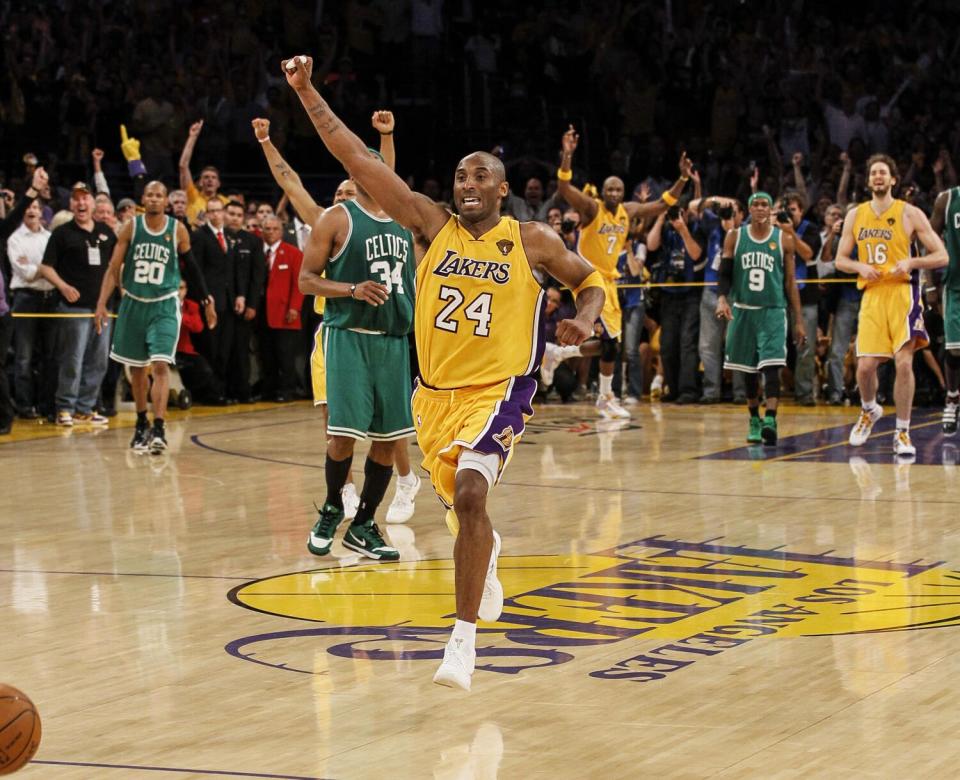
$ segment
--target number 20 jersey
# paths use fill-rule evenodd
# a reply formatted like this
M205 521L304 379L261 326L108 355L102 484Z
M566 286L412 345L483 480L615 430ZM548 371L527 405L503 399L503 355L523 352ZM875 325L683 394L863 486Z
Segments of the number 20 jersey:
M163 300L177 295L180 281L180 274L177 244L177 220L166 215L164 227L156 233L147 227L145 215L137 215L134 220L132 237L123 261L121 285L124 293L137 300L148 302Z
M491 385L516 376L529 375L538 366L543 353L543 323L544 293L534 277L522 245L519 221L506 217L479 238L475 238L452 215L431 243L417 270L416 343L422 382L431 387L445 389Z

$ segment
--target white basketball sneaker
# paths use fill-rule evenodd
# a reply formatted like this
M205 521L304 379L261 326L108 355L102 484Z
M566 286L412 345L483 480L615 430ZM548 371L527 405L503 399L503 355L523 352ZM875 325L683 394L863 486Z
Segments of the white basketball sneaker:
M409 484L402 482L398 477L395 495L387 511L386 518L386 523L405 523L413 516L415 509L415 497L421 486L421 479L411 472L415 481Z
M493 534L493 547L487 573L485 579L483 592L478 612L479 619L489 622L496 622L502 613L504 597L503 588L497 577L497 560L501 547L501 538L494 529Z
M545 350L541 364L540 374L544 387L549 387L553 382L555 370L563 360L561 348L555 344L549 342L545 344Z
M895 455L899 457L912 457L916 455L916 447L912 444L908 430L898 430L894 433L893 444L893 450Z
M458 687L466 691L471 691L471 677L474 671L476 653L473 649L468 647L463 638L451 638L445 648L443 660L432 680L437 684L449 687Z
M622 407L616 397L612 394L605 396L599 396L596 403L596 407L599 413L606 419L629 419L631 416L630 412Z
M341 490L341 498L344 510L344 520L350 520L354 519L358 511L360 503L360 498L356 491L355 484L351 482L346 484Z
M862 409L857 421L850 433L849 438L849 444L852 446L862 446L868 439L872 431L873 426L883 415L882 407L876 405L869 411Z

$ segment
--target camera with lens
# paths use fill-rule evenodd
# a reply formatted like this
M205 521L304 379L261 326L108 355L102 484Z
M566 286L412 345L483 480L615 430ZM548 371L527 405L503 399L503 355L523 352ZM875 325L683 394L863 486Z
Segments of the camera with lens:
M733 219L734 215L734 211L733 207L728 205L718 208L716 212L719 219L724 220L728 220Z
M673 205L668 208L667 212L667 219L670 221L674 221L680 218L680 205Z
M776 218L777 222L783 224L787 224L791 222L792 218L788 211L784 210L777 211Z
M577 224L574 220L570 219L564 219L561 223L561 233L568 233L572 232L577 228Z

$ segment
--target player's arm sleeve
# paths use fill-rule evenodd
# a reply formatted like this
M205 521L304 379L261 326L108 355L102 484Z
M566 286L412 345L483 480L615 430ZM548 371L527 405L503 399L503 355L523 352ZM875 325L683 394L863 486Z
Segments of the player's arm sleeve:
M203 301L209 297L209 292L204 275L197 262L192 249L180 254L180 258L183 268L183 276L187 283L187 289L191 292L191 296L196 300Z

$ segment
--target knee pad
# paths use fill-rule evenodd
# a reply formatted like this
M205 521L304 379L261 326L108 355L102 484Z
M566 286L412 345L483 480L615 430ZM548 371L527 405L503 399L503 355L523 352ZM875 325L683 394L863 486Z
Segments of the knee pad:
M945 351L945 356L944 358L946 366L953 370L960 370L960 350L949 349Z
M500 457L495 454L484 454L468 449L463 449L458 459L457 473L466 469L474 470L482 475L488 484L488 489L493 487L497 481L500 469Z
M765 397L770 398L779 398L780 394L780 366L767 366L762 369L765 383Z
M757 373L744 373L746 395L748 399L753 399L758 396L759 382L759 377Z
M603 338L605 339L601 339L601 347L600 360L604 362L614 362L617 360L619 352L619 344L618 340Z

